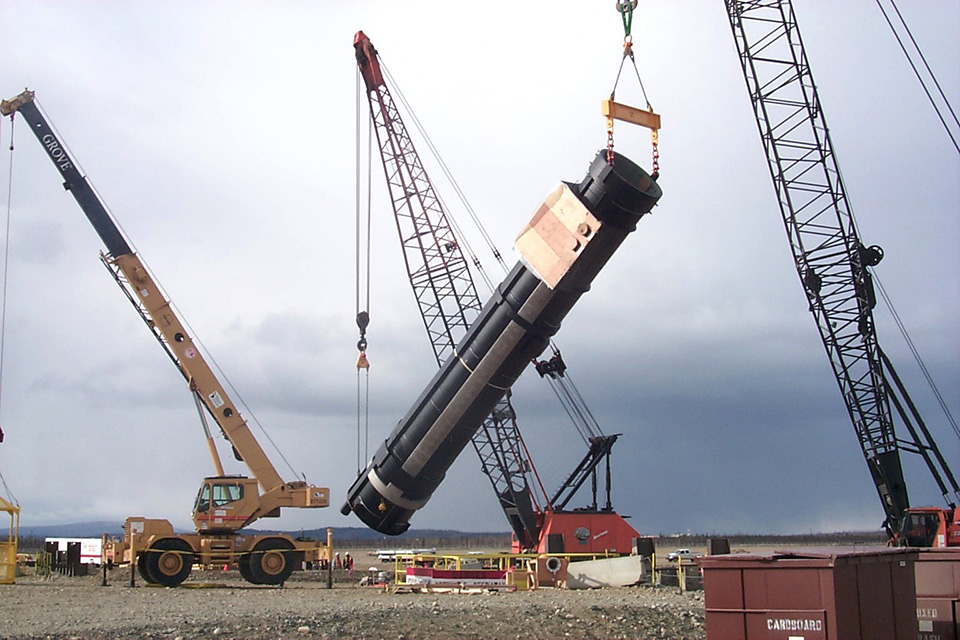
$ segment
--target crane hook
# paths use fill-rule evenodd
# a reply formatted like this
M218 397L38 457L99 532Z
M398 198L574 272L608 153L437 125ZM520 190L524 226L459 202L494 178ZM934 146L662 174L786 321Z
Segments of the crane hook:
M369 369L369 362L366 356L366 351L368 343L365 335L367 326L369 325L369 315L367 311L359 311L356 317L356 321L357 325L360 330L360 337L357 343L357 347L360 354L357 361L357 369Z

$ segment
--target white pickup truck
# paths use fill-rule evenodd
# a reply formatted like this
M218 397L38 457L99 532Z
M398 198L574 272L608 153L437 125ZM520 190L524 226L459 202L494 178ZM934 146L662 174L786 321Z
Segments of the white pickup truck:
M695 554L689 549L681 548L667 554L667 560L672 562L673 561L677 561L686 558L692 558L699 557L701 554Z

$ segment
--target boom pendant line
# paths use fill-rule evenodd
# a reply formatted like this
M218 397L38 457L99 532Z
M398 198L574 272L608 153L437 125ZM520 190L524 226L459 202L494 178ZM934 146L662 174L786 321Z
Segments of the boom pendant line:
M606 148L596 155L586 176L578 183L562 183L548 196L514 243L522 258L501 283L455 349L349 490L341 513L354 513L371 528L393 536L407 530L411 516L426 504L446 472L489 413L505 395L527 365L544 351L563 319L643 215L649 213L661 196L661 189L644 170L619 153L609 165Z

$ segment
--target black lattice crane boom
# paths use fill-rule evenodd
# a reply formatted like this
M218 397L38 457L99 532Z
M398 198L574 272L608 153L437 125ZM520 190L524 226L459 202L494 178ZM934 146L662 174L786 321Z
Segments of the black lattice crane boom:
M884 257L881 248L861 243L847 197L817 91L802 42L790 0L724 0L797 271L885 512L884 529L895 539L908 515L909 501L901 464L901 450L921 455L952 511L960 491L954 476L879 345L873 315L876 298L870 269ZM897 436L891 407L895 408L909 436Z
M386 83L376 50L363 32L357 32L354 42L359 69L364 82L374 129L402 247L406 268L438 365L455 355L455 348L483 307L473 280L468 260L417 152ZM601 550L617 546L617 551L629 553L631 538L639 535L611 508L609 454L619 435L591 434L588 453L552 499L545 494L520 434L509 392L495 407L471 440L509 522L519 550L547 549L547 538L564 536L572 546L575 533L594 526L611 534L596 543ZM593 504L585 510L563 511L573 494L589 479L593 479ZM601 464L606 461L606 505L598 509L597 476ZM537 372L552 379L564 376L546 363L538 363ZM536 486L543 505L539 504L532 487ZM557 350L551 362L562 362ZM593 523L586 521L593 514Z
M357 32L354 43L359 69L364 81L375 133L399 235L406 269L438 364L446 360L479 312L482 306L465 257L386 84L373 46L363 32ZM484 472L489 479L516 536L525 549L537 545L539 527L535 518L540 509L535 503L527 474L533 470L532 462L526 454L516 423L516 415L508 395L500 401L472 439Z

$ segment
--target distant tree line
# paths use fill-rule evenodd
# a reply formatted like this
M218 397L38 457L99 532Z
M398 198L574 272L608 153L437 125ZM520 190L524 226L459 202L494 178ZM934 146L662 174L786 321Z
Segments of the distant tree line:
M352 539L338 540L335 535L333 542L334 548L349 549L364 549L377 548L390 549L413 548L460 549L473 550L498 550L509 549L511 544L511 535L504 533L482 534L457 533L453 535L438 535L415 537L382 537L378 539Z
M26 535L24 536L19 536L17 540L17 548L19 553L36 553L44 550L44 537L33 535ZM0 536L0 541L8 541L9 537L6 533L2 536Z
M396 537L386 537L369 530L370 535L350 535L357 533L350 529L335 530L333 538L334 549L373 549L424 548L479 550L505 550L511 547L511 535L505 532L477 533L432 530L416 532ZM727 538L732 546L769 545L795 546L875 544L884 544L887 536L881 531L848 532L818 533L813 532L783 535L765 534L682 534L653 536L658 549L696 547L706 547L709 539ZM18 550L23 553L34 553L44 550L44 535L23 535L18 538ZM325 529L299 532L301 536L322 540L326 539ZM0 537L0 541L7 541L8 535L4 532Z
M696 547L707 546L709 539L726 538L734 545L827 545L885 544L887 540L885 533L881 531L853 531L849 532L813 532L781 535L767 534L696 534L659 535L655 537L657 546Z

